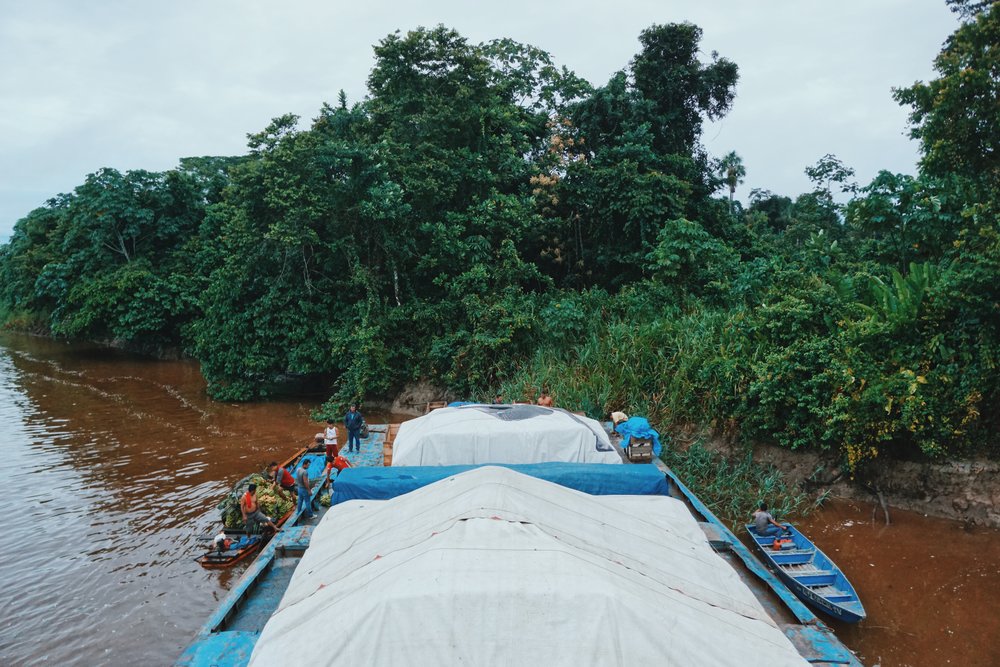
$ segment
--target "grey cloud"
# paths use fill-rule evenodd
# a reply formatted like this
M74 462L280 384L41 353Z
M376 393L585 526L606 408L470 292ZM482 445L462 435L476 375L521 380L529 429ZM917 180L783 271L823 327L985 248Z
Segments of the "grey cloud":
M0 158L0 239L6 238L15 221L57 193L70 190L100 167L161 169L173 168L181 156L243 153L247 134L261 130L274 116L290 112L311 120L324 101L334 102L341 87L353 102L362 97L373 60L372 46L390 32L445 23L475 42L507 36L548 50L556 61L600 86L638 51L638 33L650 24L689 20L704 28L703 48L734 60L742 70L737 102L729 118L706 127L704 140L712 154L739 151L748 167L747 183L736 194L743 197L755 186L794 196L810 187L801 170L827 152L837 153L864 181L881 168L913 172L917 149L904 135L906 113L890 99L890 87L932 77L931 62L956 22L942 2L914 3L901 0L775 3L763 0L702 3L693 1L540 2L520 0L489 4L450 0L408 3L295 0L282 4L242 1L141 3L125 2L41 2L8 4L0 15L0 130L4 137Z

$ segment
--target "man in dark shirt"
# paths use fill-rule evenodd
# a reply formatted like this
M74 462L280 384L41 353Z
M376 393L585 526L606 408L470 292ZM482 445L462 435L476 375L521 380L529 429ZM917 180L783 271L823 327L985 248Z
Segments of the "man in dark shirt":
M348 433L348 452L360 452L360 434L364 421L363 417L357 408L357 404L352 404L349 410L345 416L344 422Z
M763 536L777 536L787 531L786 527L775 521L773 517L768 511L768 507L766 503L762 502L757 510L753 514L754 527L757 534Z

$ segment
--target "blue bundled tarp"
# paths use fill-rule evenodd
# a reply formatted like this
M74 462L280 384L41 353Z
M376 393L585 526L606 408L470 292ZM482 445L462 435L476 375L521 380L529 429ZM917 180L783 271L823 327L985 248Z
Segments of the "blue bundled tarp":
M508 465L501 466L515 471L593 495L668 495L669 488L665 475L655 465L628 465L548 462L544 463ZM397 468L387 467L379 468L369 467L349 468L342 471L335 481L331 504L335 505L348 500L361 499L385 500L398 496L451 476L482 466L476 465L455 466L409 466Z
M627 447L632 437L643 438L651 438L653 445L653 455L657 457L660 455L662 449L658 432L652 428L648 421L642 417L632 417L627 420L616 425L613 429L623 437L622 448Z

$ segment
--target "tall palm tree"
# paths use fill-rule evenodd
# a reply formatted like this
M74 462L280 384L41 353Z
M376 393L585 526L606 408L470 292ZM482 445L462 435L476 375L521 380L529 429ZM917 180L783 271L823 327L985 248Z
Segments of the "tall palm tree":
M729 188L730 211L733 212L733 200L736 187L744 182L744 178L746 175L746 170L739 155L735 151L731 151L722 158L719 164L721 173L725 182Z

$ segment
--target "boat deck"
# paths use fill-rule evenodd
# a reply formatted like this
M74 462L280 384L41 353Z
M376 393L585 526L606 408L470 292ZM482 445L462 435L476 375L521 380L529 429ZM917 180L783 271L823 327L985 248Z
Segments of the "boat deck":
M240 613L229 626L229 631L236 631L259 632L270 616L276 610L282 594L287 587L294 571L300 559L296 557L280 557L276 556L266 576L258 583L256 593L244 603Z
M296 517L264 548L176 664L185 667L212 665L227 667L247 664L257 638L267 620L277 607L300 560L299 556L308 546L313 526L318 523L326 509L322 506L314 519L307 520ZM803 657L813 665L845 665L860 667L861 663L805 605L769 570L754 557L746 546L698 500L660 460L653 459L669 480L670 495L683 501L701 525L710 544L750 588L766 610ZM373 425L369 437L362 440L362 453L349 456L356 466L381 466L391 454L391 440L396 431L389 426ZM788 565L799 569L796 574L819 575L820 571L804 561ZM808 557L805 552L791 557ZM624 460L619 443L615 443Z

